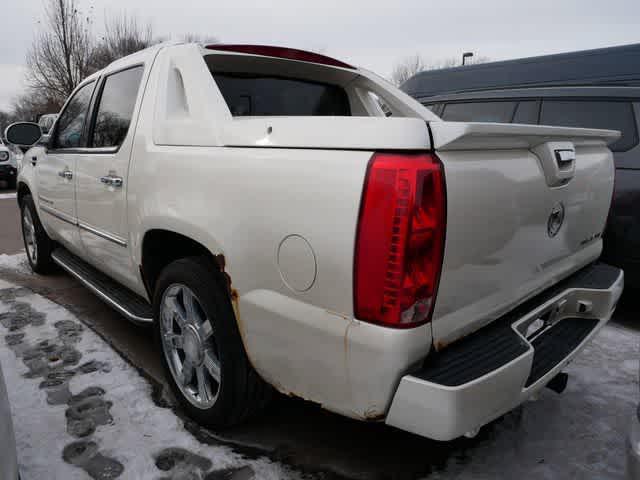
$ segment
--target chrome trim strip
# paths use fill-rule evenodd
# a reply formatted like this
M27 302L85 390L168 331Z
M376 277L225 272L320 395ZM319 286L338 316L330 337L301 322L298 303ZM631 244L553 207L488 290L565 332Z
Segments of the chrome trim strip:
M114 154L118 152L119 147L83 147L63 148L53 149L49 150L49 153L54 154Z
M78 222L71 217L45 204L41 204L40 209L61 220L78 227L86 231L112 242L123 247L127 247L127 242L124 240L118 237L105 232L101 231L82 222Z
M123 247L127 247L127 242L119 237L113 235L102 231L82 222L78 222L78 226L82 229L100 237L110 241L119 245Z
M102 300L132 322L140 324L149 324L153 322L153 318L146 318L140 317L132 313L107 294L101 290L89 280L76 271L57 257L55 250L51 255L53 260L61 267L78 280Z
M40 201L41 201L47 204L52 205L54 204L54 201L47 198L41 195L38 195L39 202Z
M73 217L61 212L50 206L41 204L40 207L41 210L55 217L72 225L76 226L77 224Z

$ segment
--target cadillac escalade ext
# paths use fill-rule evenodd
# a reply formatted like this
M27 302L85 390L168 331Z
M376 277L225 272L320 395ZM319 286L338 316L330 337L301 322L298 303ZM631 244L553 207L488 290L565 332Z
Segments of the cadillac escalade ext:
M66 102L46 144L38 144L41 133L37 124L22 123L9 126L6 138L28 149L18 175L18 195L26 252L34 272L45 274L58 264L131 321L153 326L170 383L188 413L201 423L220 428L239 423L260 410L275 391L308 399L334 412L364 421L378 421L434 439L448 440L477 430L549 384L610 318L623 288L623 271L598 262L613 186L614 168L608 144L620 135L615 131L523 125L446 122L375 74L322 55L288 48L248 45L161 44L117 61L83 81Z

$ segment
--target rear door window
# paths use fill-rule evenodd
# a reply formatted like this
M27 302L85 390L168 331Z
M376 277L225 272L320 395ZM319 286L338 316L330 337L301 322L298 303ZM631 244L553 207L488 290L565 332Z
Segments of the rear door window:
M214 78L233 116L351 116L351 111L348 96L342 87L335 85L291 78L248 74L224 73L213 73Z
M623 134L617 141L609 146L613 152L621 152L633 148L638 142L638 135L635 118L631 102L625 101L615 101L565 100L552 100L544 100L542 107L540 121L542 125L564 126L618 130Z
M510 123L513 117L517 102L513 101L492 101L488 102L447 103L441 116L445 120L450 121L473 122L487 122Z

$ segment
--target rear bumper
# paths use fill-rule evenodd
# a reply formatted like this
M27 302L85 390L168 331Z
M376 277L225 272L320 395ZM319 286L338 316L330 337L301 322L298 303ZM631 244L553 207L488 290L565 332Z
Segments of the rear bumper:
M508 412L546 385L553 377L559 373L611 317L623 289L624 277L622 270L603 264L593 264L522 305L486 327L428 358L421 369L403 377L395 394L386 419L387 424L437 440L451 440L477 428ZM545 327L526 339L527 328L540 317L549 320Z

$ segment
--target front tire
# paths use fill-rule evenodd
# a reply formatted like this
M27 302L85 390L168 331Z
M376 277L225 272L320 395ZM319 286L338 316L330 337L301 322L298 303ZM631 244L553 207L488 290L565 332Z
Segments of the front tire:
M53 248L53 243L45 231L40 221L31 195L26 195L21 202L21 222L23 239L28 260L32 270L36 273L43 274L50 273L54 268L54 263L51 257L51 253Z
M206 257L190 257L174 261L163 270L156 285L153 302L156 338L162 353L162 359L172 390L188 414L201 424L216 428L226 427L238 424L259 411L270 400L272 389L258 375L250 364L245 351L231 304L225 278Z

